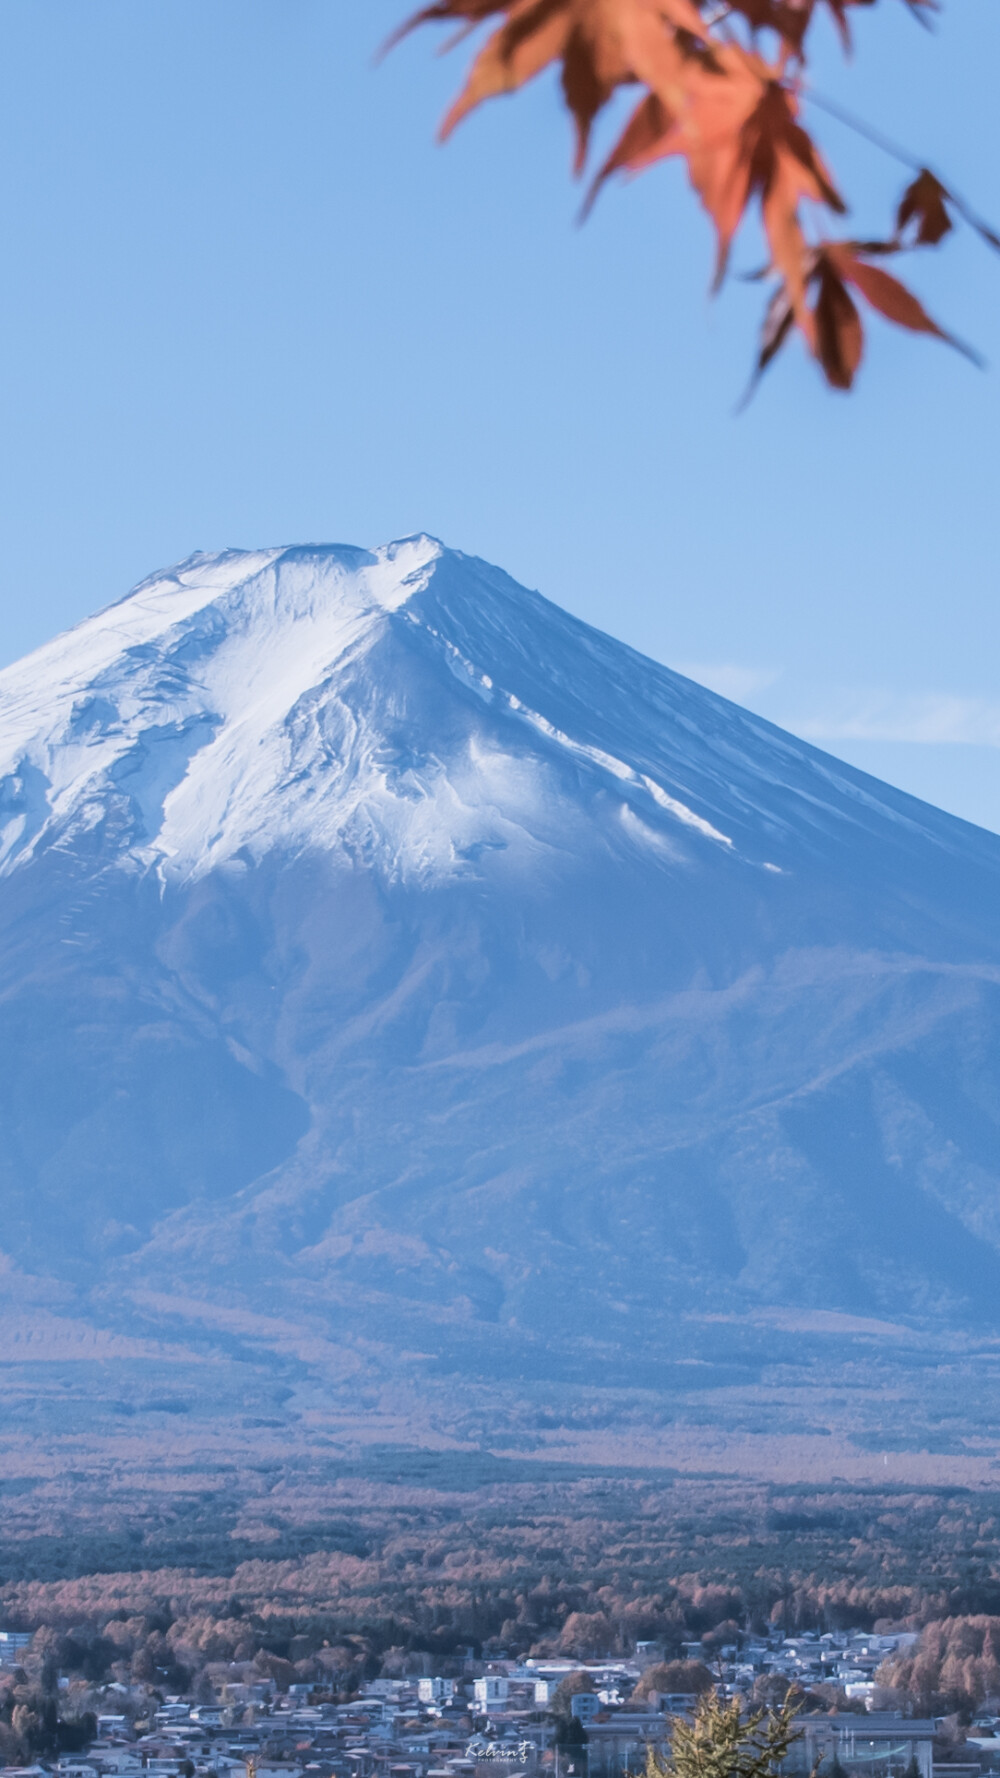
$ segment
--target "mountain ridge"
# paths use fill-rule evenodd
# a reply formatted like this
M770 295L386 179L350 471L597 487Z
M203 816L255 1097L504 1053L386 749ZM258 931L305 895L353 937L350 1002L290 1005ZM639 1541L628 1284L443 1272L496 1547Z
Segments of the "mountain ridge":
M253 680L264 679L268 696L254 696L249 710L289 723L300 699L308 699L353 652L380 641L378 620L397 614L438 644L453 675L484 702L506 704L506 713L580 760L598 767L633 790L642 790L680 823L731 847L733 840L628 763L579 736L571 737L511 691L494 685L453 640L415 612L420 594L436 590L444 569L458 565L494 595L512 590L536 621L544 613L549 631L585 650L605 643L603 668L611 658L677 691L696 683L607 638L483 564L449 551L430 537L418 536L370 553L342 546L296 546L268 551L197 553L173 570L149 577L127 596L0 673L6 740L19 717L17 683L68 656L71 669L84 672L88 703L73 711L58 740L64 750L78 737L89 752L110 723L99 705L104 672L131 656L133 700L163 708L177 701L186 722L222 723L227 719L211 707L213 691L248 704L248 692L259 692ZM700 708L737 717L744 739L764 741L798 763L807 762L838 791L939 839L969 825L952 816L928 823L930 806L884 785L701 687L695 689ZM183 655L212 667L226 651L236 659L215 683L199 689L184 668ZM204 754L206 767L220 775L219 748L198 731L180 761ZM42 671L43 694L61 705L73 694L73 683ZM262 588L273 598L284 593L284 611L263 612ZM17 738L22 745L39 713L30 706ZM248 659L252 662L251 681L234 679ZM515 626L508 624L503 639L509 653ZM316 598L317 591L340 593L340 610L334 598ZM484 629L500 630L495 608ZM169 751L169 736L157 735L162 754ZM275 642L285 640L284 657L274 658ZM556 650L548 659L550 697ZM714 743L722 753L731 737L719 736ZM326 566L332 589L314 570ZM192 691L206 692L200 704L191 702ZM11 745L7 739L7 765L13 764ZM454 600L445 611L455 623ZM235 581L225 571L239 565ZM692 727L683 711L675 719Z

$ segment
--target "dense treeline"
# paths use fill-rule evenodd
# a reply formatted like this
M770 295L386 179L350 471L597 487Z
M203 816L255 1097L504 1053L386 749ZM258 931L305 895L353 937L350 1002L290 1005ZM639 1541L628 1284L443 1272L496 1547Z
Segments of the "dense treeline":
M87 1707L89 1700L79 1690L72 1704L56 1690L60 1658L65 1652L71 1660L79 1652L81 1669L88 1666L83 1649L94 1637L88 1626L82 1630L82 1645L75 1649L71 1640L44 1626L35 1635L21 1668L0 1673L0 1765L18 1766L35 1759L77 1752L89 1745L97 1728L95 1714Z
M68 1583L23 1585L8 1591L7 1621L35 1631L30 1651L30 1678L46 1691L60 1672L97 1685L113 1680L181 1691L206 1670L250 1663L282 1683L304 1678L345 1690L380 1672L459 1662L468 1655L593 1657L629 1654L639 1640L656 1640L676 1679L682 1664L688 1680L698 1664L682 1660L682 1645L699 1640L704 1674L719 1647L772 1629L924 1627L917 1651L883 1669L882 1680L922 1698L945 1692L977 1699L1000 1689L1000 1616L937 1616L948 1605L944 1595L801 1578L795 1584L762 1574L753 1588L705 1582L691 1574L653 1594L626 1594L615 1587L549 1579L517 1591L499 1584L467 1587L455 1581L429 1594L413 1589L405 1609L385 1613L371 1596L363 1609L333 1608L322 1599L343 1556L316 1556L291 1571L284 1564L259 1562L237 1571L240 1594L228 1592L229 1585L176 1571L94 1576Z
M145 1591L145 1609L108 1608L101 1592L115 1593L123 1577L92 1576L83 1600L79 1584L24 1590L20 1617L26 1628L29 1602L43 1617L19 1668L0 1677L0 1763L9 1765L86 1745L104 1685L113 1681L129 1690L121 1708L141 1718L167 1693L192 1691L205 1698L218 1697L233 1680L271 1678L279 1690L305 1680L338 1699L354 1696L375 1677L436 1670L459 1672L468 1653L590 1656L631 1652L636 1640L658 1639L667 1658L639 1681L637 1699L652 1691L698 1691L712 1685L711 1664L716 1649L771 1627L793 1607L800 1624L812 1613L814 1628L834 1617L871 1620L878 1606L914 1602L884 1591L868 1596L812 1583L781 1593L764 1618L737 1586L705 1585L692 1579L658 1596L625 1600L603 1587L590 1600L593 1610L566 1610L565 1590L546 1586L507 1599L487 1593L454 1609L451 1621L424 1626L395 1619L348 1626L329 1613L268 1596L249 1602L232 1594L219 1606L184 1590L184 1576L154 1573L130 1579L133 1594ZM880 1668L881 1702L924 1714L969 1716L986 1699L1000 1699L1000 1615L932 1616L937 1601L930 1595L904 1619L876 1617L876 1628L923 1623L918 1643ZM807 1708L844 1707L846 1701L827 1686L804 1698ZM508 1614L495 1632L466 1641L469 1626L488 1631L502 1609ZM681 1659L680 1648L697 1637L704 1660ZM85 1619L59 1627L58 1619L86 1608ZM157 1593L165 1583L177 1591Z
M150 1714L165 1693L192 1691L206 1699L219 1696L233 1680L272 1679L279 1690L306 1680L332 1697L350 1698L376 1677L441 1670L458 1674L471 1645L450 1634L425 1635L396 1621L347 1631L324 1614L248 1606L233 1596L220 1615L176 1596L148 1611L106 1615L92 1590L89 1620L60 1630L51 1621L37 1628L19 1668L0 1677L0 1761L11 1766L38 1755L73 1750L87 1743L104 1684L115 1682L129 1691L118 1707L137 1717ZM738 1590L691 1585L668 1599L603 1603L604 1609L571 1612L544 1630L538 1620L554 1607L549 1593L510 1602L520 1613L505 1620L502 1634L471 1644L477 1653L592 1655L630 1652L635 1640L656 1634L668 1658L646 1671L634 1694L638 1701L655 1691L700 1691L712 1686L712 1657L719 1646L743 1640L754 1627ZM926 1621L917 1644L880 1667L881 1702L924 1714L968 1716L987 1699L1000 1699L1000 1616L975 1615ZM845 1708L846 1700L829 1685L803 1698L806 1708ZM674 1653L704 1623L701 1662ZM63 1590L62 1600L48 1599L50 1618L70 1604ZM573 1676L565 1684L566 1701L574 1689ZM813 1600L821 1616L824 1607L819 1592ZM774 1679L783 1698L787 1682ZM146 1576L151 1588L162 1577Z
M907 1695L921 1711L934 1713L965 1712L989 1698L1000 1698L1000 1617L981 1615L952 1617L925 1626L918 1645L905 1655L885 1663L879 1673L880 1682Z
M55 1672L71 1675L77 1708L89 1709L88 1690L113 1681L161 1692L215 1685L234 1665L267 1673L281 1685L304 1678L347 1696L381 1672L458 1668L465 1654L593 1656L631 1652L637 1640L656 1640L668 1662L681 1658L683 1644L698 1640L708 1667L718 1647L751 1633L907 1626L924 1632L917 1651L883 1669L882 1684L920 1708L967 1711L1000 1687L1000 1497L958 1489L766 1489L726 1481L576 1476L466 1490L424 1485L339 1485L325 1520L312 1492L307 1523L298 1502L279 1481L239 1517L230 1504L229 1561L208 1562L227 1541L205 1500L198 1508L207 1539L196 1565L168 1565L155 1557L175 1543L177 1514L166 1512L163 1543L149 1527L129 1547L154 1559L120 1565L110 1558L129 1533L118 1521L112 1547L89 1570L52 1578L51 1550L30 1578L40 1510L25 1500L21 1535L0 1543L0 1615L9 1626L36 1632L22 1696L8 1695L0 1710L3 1726L33 1752L53 1726L36 1700L50 1696Z

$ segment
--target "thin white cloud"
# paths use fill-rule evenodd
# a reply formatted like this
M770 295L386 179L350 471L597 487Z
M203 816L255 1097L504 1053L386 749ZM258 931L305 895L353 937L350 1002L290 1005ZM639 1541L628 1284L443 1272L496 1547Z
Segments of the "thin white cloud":
M962 744L1000 748L1000 700L932 692L908 694L880 688L797 687L797 696L788 675L779 670L723 661L675 663L676 670L730 700L748 706L804 738L826 744L850 740L945 744ZM780 684L773 696L762 696Z
M957 743L1000 748L1000 703L986 698L938 694L903 695L886 692L844 693L829 700L825 709L813 707L809 716L785 722L804 738L827 742L842 740L895 741L938 744Z

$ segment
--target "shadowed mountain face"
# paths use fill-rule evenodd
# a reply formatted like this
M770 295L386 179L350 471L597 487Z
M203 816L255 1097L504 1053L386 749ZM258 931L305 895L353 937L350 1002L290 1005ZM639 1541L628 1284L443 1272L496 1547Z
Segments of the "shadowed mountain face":
M665 1388L683 1365L726 1366L718 1329L764 1310L832 1310L962 1337L1000 1332L1000 840L877 783L572 619L492 568L419 538L373 553L334 547L195 557L0 675L0 1176L8 1272L118 1330L149 1326L154 1314L258 1313L257 1345L278 1349L286 1326L335 1343L346 1367L531 1384L562 1379Z

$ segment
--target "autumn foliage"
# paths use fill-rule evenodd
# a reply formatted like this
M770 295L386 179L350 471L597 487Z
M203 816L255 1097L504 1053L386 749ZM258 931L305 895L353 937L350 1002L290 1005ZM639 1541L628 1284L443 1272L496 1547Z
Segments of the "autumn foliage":
M888 1660L879 1671L878 1680L885 1686L906 1693L923 1712L971 1708L988 1698L1000 1696L1000 1618L988 1615L952 1616L925 1626L918 1644Z
M796 329L833 388L849 389L862 356L864 306L905 328L956 344L885 263L904 250L937 245L962 214L995 247L999 241L928 168L915 168L886 237L867 241L830 238L831 219L844 215L846 205L804 119L810 27L825 4L846 47L850 47L851 11L876 0L433 0L405 23L399 36L424 23L455 23L460 38L480 26L492 26L442 127L444 137L483 100L516 90L552 65L560 67L563 93L575 125L577 173L585 171L594 121L620 88L637 89L638 96L619 138L592 180L587 208L609 177L635 173L672 156L680 159L717 233L715 287L725 278L734 237L749 213L757 214L766 242L771 287L756 366L759 375ZM931 11L935 0L905 0L918 17Z

